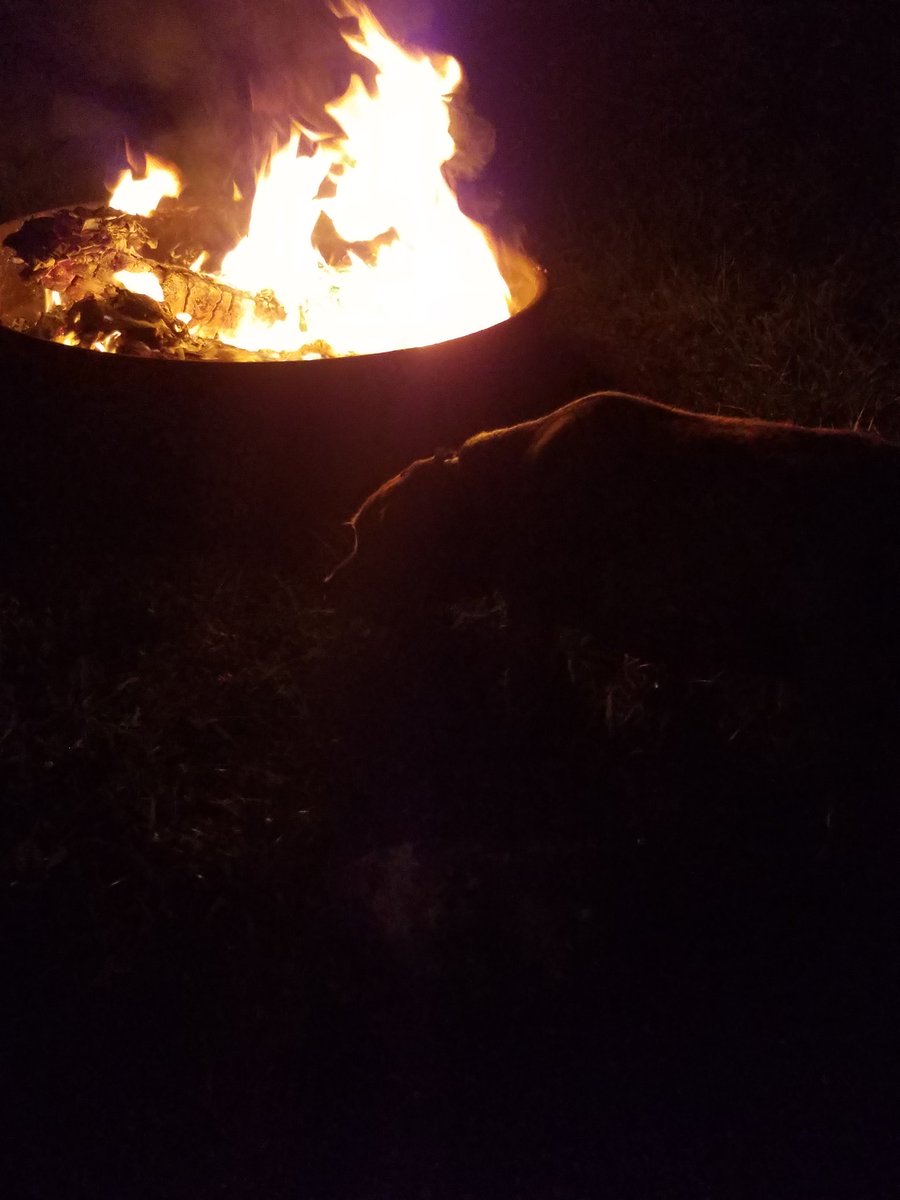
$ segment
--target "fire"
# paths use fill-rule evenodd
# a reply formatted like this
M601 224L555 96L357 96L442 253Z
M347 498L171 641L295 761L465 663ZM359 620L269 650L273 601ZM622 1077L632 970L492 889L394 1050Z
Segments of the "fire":
M452 101L462 82L462 70L454 58L410 50L393 41L359 0L349 0L343 10L355 16L355 29L342 35L360 66L343 96L325 105L332 129L326 134L295 122L281 141L273 144L259 172L245 236L222 258L222 237L244 209L237 183L222 206L242 206L219 214L182 192L176 168L148 155L142 174L123 171L105 209L82 206L27 218L3 239L22 278L36 282L34 329L37 336L107 352L174 357L182 359L323 358L423 346L463 336L502 322L540 295L540 272L525 257L493 243L487 231L462 213L446 170L458 152L451 131Z
M286 316L260 311L251 298L243 302L237 322L216 334L222 341L255 352L301 352L319 358L323 345L338 355L368 353L432 344L499 323L511 314L511 296L486 231L463 214L442 170L457 151L450 133L450 102L463 77L455 59L410 51L393 42L365 6L351 5L360 32L343 36L352 50L375 65L376 87L370 94L360 76L354 76L344 96L325 107L343 133L330 139L296 124L284 145L273 146L258 179L247 236L226 256L216 280L251 296L272 292ZM138 180L126 171L110 199L110 206L138 215L150 215L163 195L178 195L180 183L172 169L148 156L146 177ZM122 279L121 283L138 292L154 276Z
M137 177L130 168L121 173L109 199L110 207L138 216L148 216L155 212L163 197L177 197L181 191L181 180L174 168L148 154L146 158L146 169L143 177Z
M151 298L161 303L165 301L165 296L163 288L158 278L151 271L138 271L122 270L112 275L116 281L133 293Z

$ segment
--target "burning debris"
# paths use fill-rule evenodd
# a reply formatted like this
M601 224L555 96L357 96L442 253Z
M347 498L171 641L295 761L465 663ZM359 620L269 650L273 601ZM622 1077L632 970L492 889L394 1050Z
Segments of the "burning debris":
M33 320L0 313L5 324L39 337L99 351L189 359L307 359L375 352L436 343L497 324L519 308L488 232L462 214L450 183L457 147L451 132L451 102L463 79L459 64L452 58L409 51L392 41L366 8L352 9L356 22L341 35L361 64L342 97L324 106L333 128L325 133L293 123L287 139L272 145L258 177L250 216L235 185L233 198L213 208L187 200L178 171L148 155L143 171L124 171L106 207L69 209L28 219L3 242L22 281L43 291L43 313Z
M256 321L283 321L286 313L270 291L252 297L195 269L197 250L191 242L173 241L166 207L150 217L133 216L110 209L76 208L29 219L3 243L14 253L22 278L37 280L46 292L47 310L28 332L49 339L88 348L142 355L162 354L177 358L248 358L254 356L218 341L219 331L231 328L245 305L252 304ZM302 346L295 357L323 354L324 346Z

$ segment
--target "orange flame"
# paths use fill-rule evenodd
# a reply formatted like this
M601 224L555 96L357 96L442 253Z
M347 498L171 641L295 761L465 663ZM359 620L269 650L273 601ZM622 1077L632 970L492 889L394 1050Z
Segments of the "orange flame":
M248 298L234 327L217 333L222 341L255 352L303 352L305 357L320 357L323 344L336 354L359 354L432 344L497 324L511 315L511 297L486 230L463 215L442 170L457 152L450 130L450 102L463 77L455 58L408 51L392 40L365 6L352 2L344 8L358 19L359 33L342 35L350 48L373 64L378 74L373 92L355 75L343 97L325 107L343 132L330 139L295 124L287 142L272 149L257 182L248 233L224 259L218 280L253 297L266 289L274 294L287 316L277 320L277 309L260 310ZM137 181L125 171L109 203L132 213L150 215L162 195L178 195L178 174L148 156L146 178Z
M343 35L350 48L373 63L378 73L375 94L369 94L360 76L354 76L345 95L326 108L343 130L343 137L327 142L296 125L288 142L272 154L258 182L248 236L224 260L221 279L252 294L269 287L289 312L285 321L266 325L247 303L239 326L222 339L251 350L294 350L321 339L338 354L374 352L444 341L499 322L509 317L510 295L485 231L463 215L441 169L456 153L450 130L449 100L463 79L456 59L411 53L393 42L365 7L352 6L360 28L359 35ZM345 250L337 262L326 260L313 235L323 217L328 218ZM314 144L311 155L300 151L302 133Z
M146 157L146 169L143 177L136 177L131 169L127 168L121 173L108 202L110 207L138 216L149 216L153 214L164 196L177 197L181 190L181 181L176 170L148 153Z

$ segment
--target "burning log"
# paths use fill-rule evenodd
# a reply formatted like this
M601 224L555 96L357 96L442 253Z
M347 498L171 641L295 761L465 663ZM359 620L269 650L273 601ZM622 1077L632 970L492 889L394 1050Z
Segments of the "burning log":
M285 319L285 311L270 291L253 296L207 276L170 264L154 271L155 277L159 280L166 308L173 314L189 314L195 327L202 329L208 337L220 331L234 328L246 305L251 304L258 319L271 322Z

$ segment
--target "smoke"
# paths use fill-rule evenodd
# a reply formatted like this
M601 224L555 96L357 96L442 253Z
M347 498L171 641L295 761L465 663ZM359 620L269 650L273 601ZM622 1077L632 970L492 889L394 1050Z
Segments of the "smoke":
M0 51L0 98L15 125L17 113L31 132L30 152L46 161L49 150L67 170L82 162L102 180L112 178L125 163L125 141L179 164L193 193L230 194L233 179L246 194L274 134L284 133L291 118L322 131L334 128L323 106L343 93L353 72L365 72L364 63L349 51L340 35L341 20L325 0L191 0L80 0L79 5L42 6L26 0L0 0L0 21L15 34ZM394 38L425 46L431 44L432 4L427 0L372 0L370 6ZM462 147L453 170L461 180L475 176L493 150L493 131L469 110L463 96L454 115L454 135ZM6 150L0 138L0 186ZM70 194L61 186L56 203Z
M251 178L260 138L276 117L300 117L319 124L324 116L323 105L342 91L350 77L350 55L340 37L338 19L318 0L196 0L188 7L179 0L87 0L81 24L65 30L66 53L62 71L70 78L55 105L61 132L74 124L69 115L92 103L97 122L107 113L110 126L129 139L177 162L186 171L188 184L203 191L229 187L232 177L245 182Z

